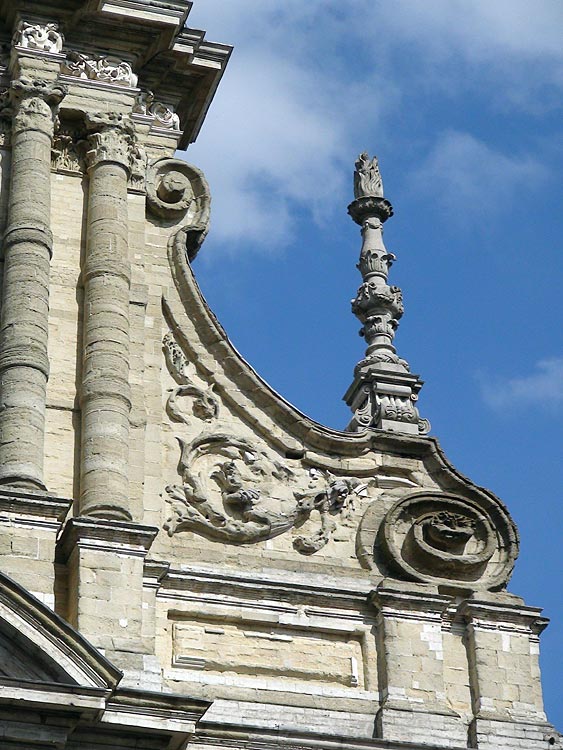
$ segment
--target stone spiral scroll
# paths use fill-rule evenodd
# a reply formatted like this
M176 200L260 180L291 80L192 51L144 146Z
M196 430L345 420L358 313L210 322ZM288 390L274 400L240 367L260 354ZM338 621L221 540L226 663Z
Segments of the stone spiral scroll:
M365 536L371 536L371 545L378 547L378 554L393 573L404 579L437 585L444 585L476 589L492 589L504 586L508 580L518 553L518 539L514 524L499 501L479 502L455 495L436 492L417 492L398 500L384 516L376 533L373 515L378 511L372 506L367 510L359 530L360 546L367 550L370 542ZM373 567L373 556L367 563L368 567Z
M209 222L211 197L208 184L201 170L180 159L163 157L154 161L148 166L146 183L148 208L157 216L183 225L198 237L187 242L189 259L193 260L207 233Z

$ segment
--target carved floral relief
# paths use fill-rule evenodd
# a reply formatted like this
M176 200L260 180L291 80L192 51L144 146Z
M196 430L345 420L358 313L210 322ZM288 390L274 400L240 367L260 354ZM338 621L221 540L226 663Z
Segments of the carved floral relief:
M130 64L124 61L105 55L91 56L71 50L61 68L63 74L84 79L93 80L124 86L133 87L137 85L137 76L133 71Z
M178 437L181 449L180 466L181 483L165 488L173 513L164 524L169 536L184 530L193 531L213 540L231 544L250 544L273 538L303 525L316 510L317 528L312 533L293 536L293 547L302 554L309 555L321 550L333 537L338 526L349 522L356 498L367 495L368 483L353 477L337 478L327 471L314 468L308 470L300 465L290 467L265 450L258 448L246 440L224 433L203 433L189 443Z
M293 548L303 555L311 555L323 548L332 539L342 537L336 532L351 525L356 501L367 496L369 488L375 481L349 477L337 477L325 469L305 466L298 460L283 461L266 447L259 447L248 440L229 433L221 426L219 401L212 386L201 387L196 381L194 367L188 360L172 334L164 336L163 349L168 370L176 384L170 391L166 403L166 411L171 421L193 427L202 422L202 431L191 441L177 434L180 451L179 469L180 481L166 487L167 499L172 511L164 526L170 536L183 531L192 531L212 540L235 545L256 543L293 531ZM308 520L307 533L297 533Z
M21 21L18 25L14 35L14 45L30 49L53 53L61 53L64 41L56 23L50 23L44 24Z
M180 121L179 117L172 106L156 100L152 91L141 91L138 96L133 111L134 114L139 114L154 118L157 126L177 131L180 131Z

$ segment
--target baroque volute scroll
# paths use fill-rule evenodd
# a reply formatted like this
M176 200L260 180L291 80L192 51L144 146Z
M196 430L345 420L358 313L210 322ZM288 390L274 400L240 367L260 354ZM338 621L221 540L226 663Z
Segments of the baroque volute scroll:
M500 588L506 585L518 553L518 536L514 523L500 501L477 493L471 498L446 492L420 491L401 496L389 507L384 498L368 507L358 530L357 548L359 559L365 567L402 579L430 584L479 590Z

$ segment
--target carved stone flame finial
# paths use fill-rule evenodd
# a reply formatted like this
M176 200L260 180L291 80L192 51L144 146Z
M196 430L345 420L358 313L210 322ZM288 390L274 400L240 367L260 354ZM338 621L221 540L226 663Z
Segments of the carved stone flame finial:
M383 198L383 186L382 179L380 174L378 161L376 155L370 160L369 156L367 152L363 152L359 156L355 163L354 184L354 195L356 199L364 197L376 197Z
M403 314L403 297L399 286L388 286L388 273L396 256L387 252L383 240L383 223L393 215L392 205L383 196L383 185L377 158L370 158L367 152L362 152L355 163L354 184L355 200L348 206L348 212L354 221L361 226L362 246L358 265L363 281L352 304L352 311L361 322L360 334L367 342L366 356L356 365L354 381L343 398L355 414L348 428L352 431L369 428L416 434L429 432L429 422L422 420L415 405L422 383L417 376L410 373L408 363L397 355L393 342L398 323Z

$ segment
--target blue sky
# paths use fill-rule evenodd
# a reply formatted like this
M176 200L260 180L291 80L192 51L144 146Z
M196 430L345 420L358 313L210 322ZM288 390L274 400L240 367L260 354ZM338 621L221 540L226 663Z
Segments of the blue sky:
M239 351L277 391L314 419L334 428L344 428L350 415L341 398L364 351L350 304L361 279L355 267L360 247L358 228L345 213L352 194L353 162L363 149L378 155L386 194L396 212L386 225L386 246L398 256L389 280L403 288L406 310L395 341L398 352L425 381L418 405L451 461L476 483L490 488L506 502L521 531L521 554L510 587L530 605L543 606L552 623L542 637L542 665L548 718L563 730L560 678L563 661L563 404L562 183L563 3L558 0L351 0L196 0L188 24L207 29L208 39L234 44L236 48L198 140L189 150L187 158L206 172L213 193L212 230L193 267L203 291Z

